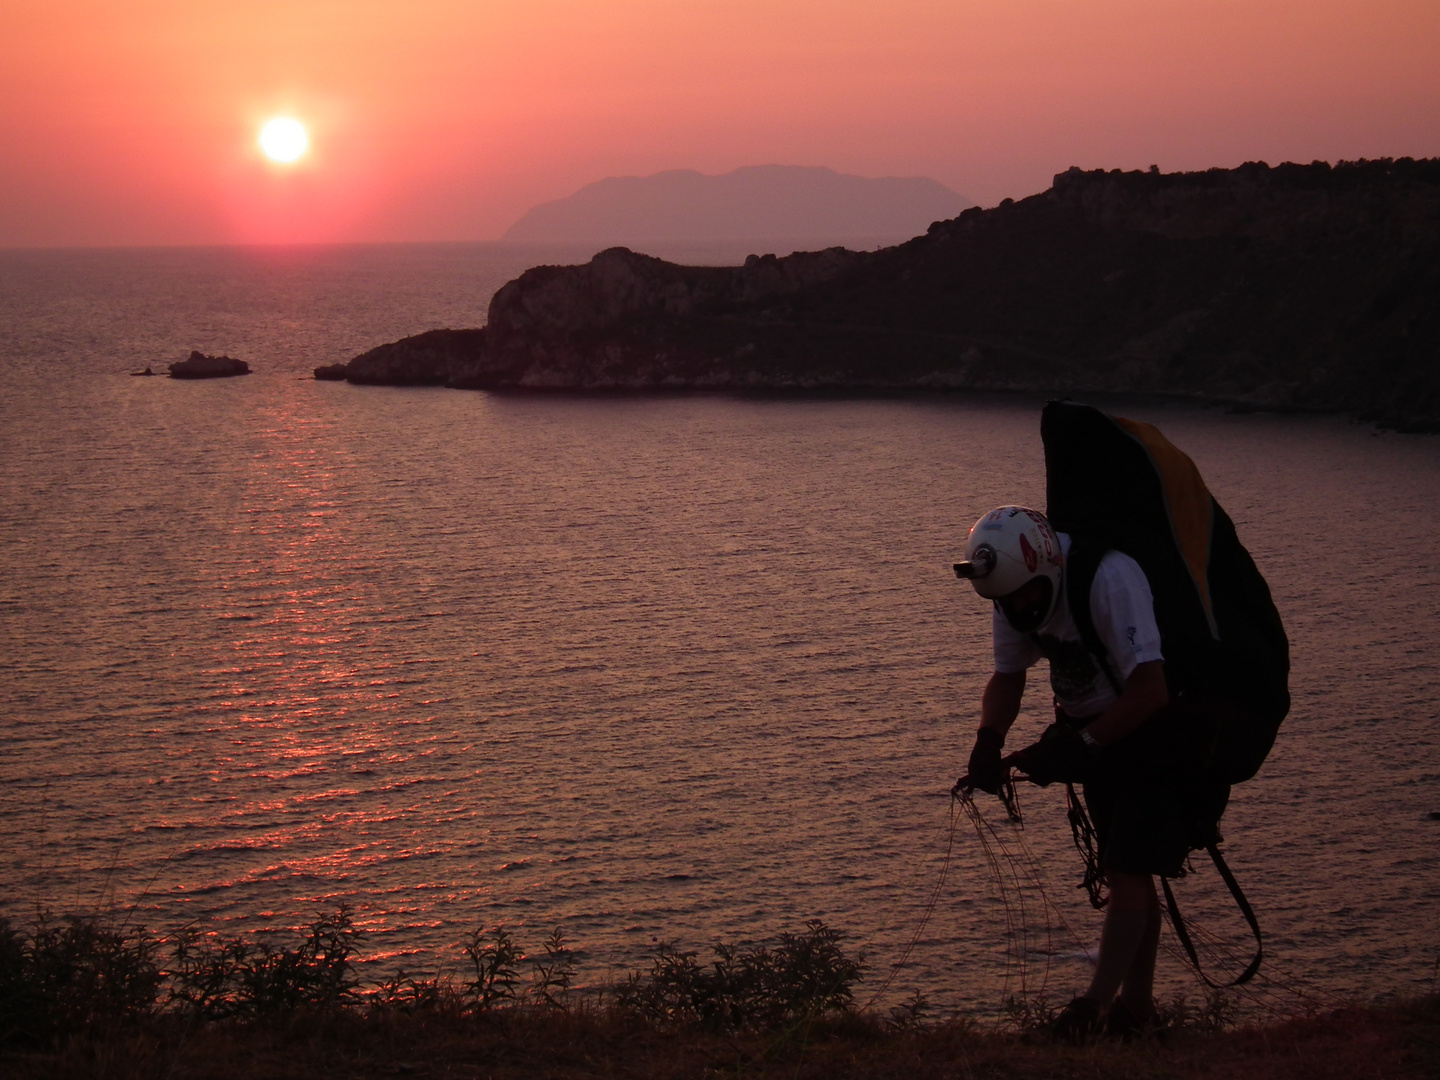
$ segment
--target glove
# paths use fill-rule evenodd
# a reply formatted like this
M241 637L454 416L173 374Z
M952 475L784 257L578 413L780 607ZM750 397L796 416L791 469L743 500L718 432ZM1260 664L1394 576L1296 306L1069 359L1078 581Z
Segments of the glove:
M1031 782L1043 787L1058 781L1070 783L1082 782L1096 762L1099 751L1083 740L1078 732L1057 723L1047 728L1040 740L1016 754L1012 760L1015 767L1025 774Z
M1006 777L1006 771L1001 762L1001 753L1004 737L997 729L982 726L979 730L968 763L969 781L972 786L991 794L997 794Z

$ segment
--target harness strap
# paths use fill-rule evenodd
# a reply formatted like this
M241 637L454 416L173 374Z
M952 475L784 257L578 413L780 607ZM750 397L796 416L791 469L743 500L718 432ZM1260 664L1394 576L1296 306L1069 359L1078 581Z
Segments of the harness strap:
M1065 592L1072 619L1087 651L1096 661L1117 696L1123 692L1123 684L1111 664L1109 653L1094 623L1090 606L1091 587L1100 562L1111 548L1072 533L1065 571ZM1263 939L1257 918L1242 890L1215 843L1209 843L1206 850L1254 935L1257 947L1254 956L1243 972L1233 981L1223 984L1212 981L1204 971L1168 879L1160 877L1173 926L1192 965L1202 980L1211 988L1218 989L1245 985L1255 976L1263 960ZM1067 784L1067 811L1075 844L1086 864L1086 874L1083 884L1095 909L1103 908L1107 898L1103 894L1104 879L1096 851L1095 831L1072 785ZM1030 637L1039 645L1038 634Z
M1094 623L1090 602L1093 581L1100 563L1112 548L1072 534L1070 547L1066 556L1063 584L1067 606L1083 646L1096 663L1117 697L1124 692L1124 684L1112 664L1109 652ZM1040 635L1032 632L1029 637L1040 648Z
M1085 865L1084 879L1079 887L1085 889L1092 907L1102 911L1108 902L1107 885L1098 854L1098 835L1073 784L1066 781L1067 816L1071 829L1073 842Z
M1191 963L1202 980L1213 989L1222 989L1244 985L1252 979L1260 967L1263 959L1263 940L1257 917L1216 844L1206 844L1206 850L1236 902L1238 907L1251 929L1257 944L1255 954L1246 968L1237 978L1228 983L1215 983L1203 970L1168 878L1162 877L1161 882L1172 924Z

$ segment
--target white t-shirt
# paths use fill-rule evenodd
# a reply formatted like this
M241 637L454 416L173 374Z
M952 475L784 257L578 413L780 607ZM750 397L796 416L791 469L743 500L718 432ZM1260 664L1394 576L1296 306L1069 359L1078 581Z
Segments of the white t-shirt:
M1043 656L1049 660L1052 690L1057 701L1067 714L1078 718L1096 715L1109 706L1118 696L1098 662L1086 650L1073 620L1063 588L1051 618L1036 631L1037 640L1012 628L997 606L992 618L995 670L1001 673L1024 672ZM1109 654L1108 663L1123 684L1138 664L1163 659L1160 636L1154 616L1152 592L1142 569L1131 557L1112 549L1100 560L1090 592L1091 615L1096 629ZM1068 555L1071 542L1068 534L1059 534L1062 552Z

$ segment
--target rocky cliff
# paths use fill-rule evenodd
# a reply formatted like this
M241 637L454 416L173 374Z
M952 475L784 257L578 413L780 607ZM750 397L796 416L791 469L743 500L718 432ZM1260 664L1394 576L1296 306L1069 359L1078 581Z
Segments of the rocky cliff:
M480 363L487 334L484 329L440 330L429 331L371 349L344 365L328 365L315 369L315 378L325 380L343 379L356 384L385 385L458 385L473 366Z
M741 268L684 267L614 248L584 266L534 268L495 293L483 336L457 339L427 353L425 380L405 365L378 379L375 350L346 367L351 381L427 381L489 389L640 390L662 388L1012 389L1051 393L1115 392L1178 395L1257 408L1344 410L1406 429L1440 430L1440 161L1401 161L1265 166L1177 174L1069 170L1047 192L987 210L971 209L903 245L865 254L840 250L750 258ZM425 335L381 349L418 348Z

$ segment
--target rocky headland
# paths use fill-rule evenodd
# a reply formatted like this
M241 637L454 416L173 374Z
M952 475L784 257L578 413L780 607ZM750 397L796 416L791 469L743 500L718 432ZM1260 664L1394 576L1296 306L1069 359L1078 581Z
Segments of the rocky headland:
M378 385L425 385L480 386L479 372L483 361L486 329L441 329L429 331L371 349L343 365L326 365L315 369L315 378L325 380L344 380L355 384Z
M374 349L343 366L348 381L504 390L635 391L670 389L753 389L888 392L908 390L1012 390L1051 394L1109 393L1175 396L1248 408L1346 412L1404 430L1440 430L1440 160L1396 160L1269 167L1263 163L1192 173L1067 171L1044 193L934 223L924 236L875 252L825 251L751 257L740 267L682 267L620 248L603 251L583 266L533 268L495 293L484 330L434 331Z

